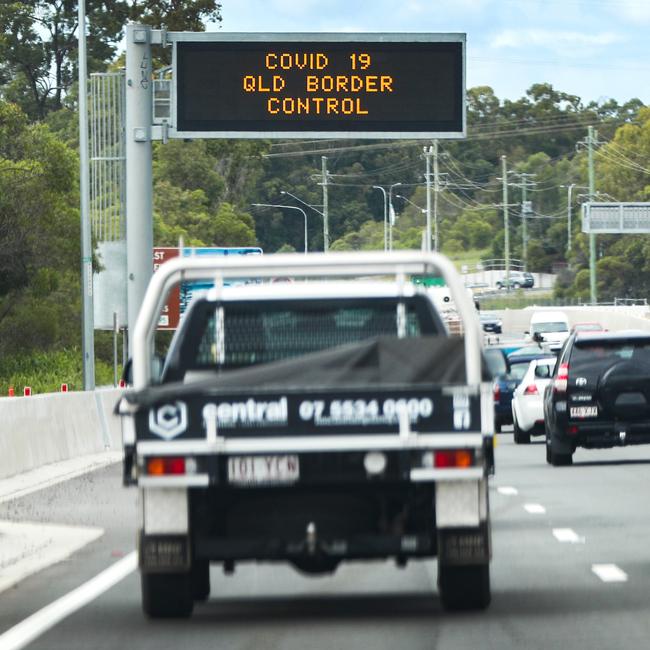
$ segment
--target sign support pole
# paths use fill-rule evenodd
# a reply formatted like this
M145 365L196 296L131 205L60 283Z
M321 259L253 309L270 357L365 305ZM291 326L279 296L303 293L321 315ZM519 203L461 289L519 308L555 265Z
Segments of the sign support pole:
M153 269L153 229L152 136L151 132L152 118L152 88L151 29L148 25L132 24L127 25L126 36L126 214L128 329L132 333Z

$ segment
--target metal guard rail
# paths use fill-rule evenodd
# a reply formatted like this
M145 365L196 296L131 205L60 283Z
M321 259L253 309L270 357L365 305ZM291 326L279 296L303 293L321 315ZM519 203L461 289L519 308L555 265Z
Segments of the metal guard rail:
M467 383L471 386L479 386L481 382L481 361L482 337L473 302L452 262L438 253L406 252L346 252L298 254L280 254L221 258L204 256L173 259L161 265L150 280L133 332L133 385L137 391L149 385L151 369L149 355L158 318L170 288L186 280L215 280L215 286L220 286L223 280L233 278L270 278L278 276L290 276L302 278L350 277L394 275L398 281L408 274L439 274L445 281L465 328L465 359Z

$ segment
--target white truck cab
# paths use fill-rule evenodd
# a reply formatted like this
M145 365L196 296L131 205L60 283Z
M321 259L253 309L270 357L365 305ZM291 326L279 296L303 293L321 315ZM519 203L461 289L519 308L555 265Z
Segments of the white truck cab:
M529 332L525 333L530 340L535 340L546 343L551 351L555 352L559 350L569 335L569 320L566 314L560 311L537 311L531 316Z

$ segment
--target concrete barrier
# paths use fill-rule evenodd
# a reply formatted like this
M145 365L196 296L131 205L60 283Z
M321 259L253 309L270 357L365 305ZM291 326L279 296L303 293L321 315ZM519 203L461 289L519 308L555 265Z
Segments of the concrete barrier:
M117 450L122 448L120 419L113 415L113 409L122 390L117 389L60 393L0 399L0 480L51 463L103 451L108 449Z
M560 306L554 307L531 306L524 309L511 310L507 309L496 311L502 319L504 333L521 335L524 331L529 331L531 317L534 312L541 311L557 311L564 312L567 316L571 326L581 322L597 322L610 331L618 331L628 329L638 329L650 332L650 309L646 306Z

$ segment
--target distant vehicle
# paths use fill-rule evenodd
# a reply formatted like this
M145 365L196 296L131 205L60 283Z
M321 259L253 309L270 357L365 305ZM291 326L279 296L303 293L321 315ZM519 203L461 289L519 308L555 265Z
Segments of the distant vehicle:
M528 367L530 360L527 359L523 360L510 360L507 374L498 375L494 380L493 389L494 411L494 424L495 432L501 432L503 425L512 424L512 410L511 403L514 390L518 386Z
M594 322L584 322L582 323L576 323L571 329L571 333L576 332L601 332L608 331L600 323Z
M484 357L488 371L491 377L495 378L501 375L506 375L509 370L509 364L505 350L503 348L495 347L486 347L484 350Z
M531 339L539 343L547 343L551 351L558 351L569 335L569 323L568 318L565 313L558 311L540 311L534 313L531 318L529 332L526 332L527 338Z
M535 344L527 345L509 353L508 356L508 360L514 362L522 362L526 361L528 362L546 356L551 356L555 353L552 352L547 344L541 344L537 343Z
M481 312L480 315L480 320L483 331L486 332L502 333L502 321L497 315L492 312Z
M512 402L513 425L514 431L514 443L519 444L528 444L532 435L544 435L543 395L546 387L550 382L550 378L553 373L556 361L556 357L548 357L531 361L520 383L514 391Z
M506 288L508 285L512 288L516 289L523 288L532 288L534 285L534 278L532 274L528 272L514 271L510 271L508 280L505 275L496 282L496 288L501 289Z
M544 391L544 410L547 462L555 466L571 464L575 450L579 447L600 448L650 443L650 333L641 331L573 333L567 341L558 360L551 382Z

